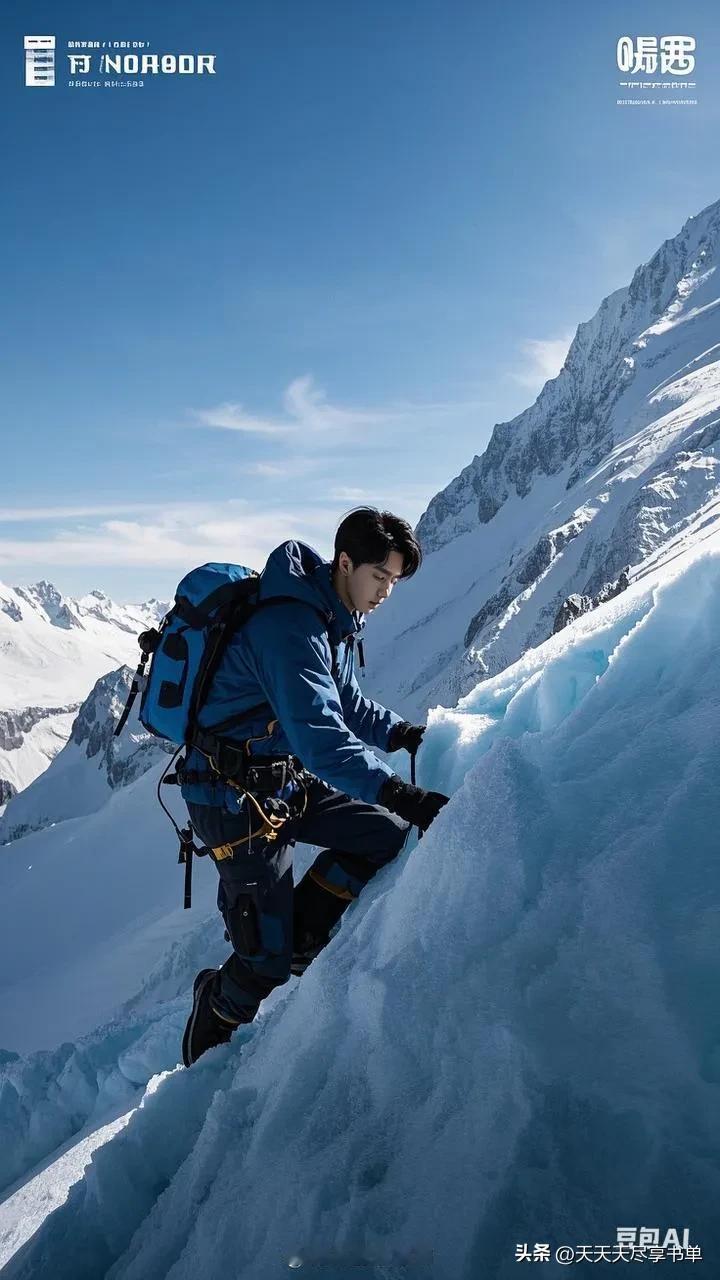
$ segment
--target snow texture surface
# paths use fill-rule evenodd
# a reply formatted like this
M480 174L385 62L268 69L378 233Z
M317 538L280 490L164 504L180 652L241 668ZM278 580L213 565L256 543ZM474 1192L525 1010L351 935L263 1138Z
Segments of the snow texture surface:
M720 1016L718 1011L720 878L717 869L720 678L720 537L606 604L476 689L453 710L434 711L422 753L422 781L453 793L425 838L380 873L348 911L335 938L302 978L273 993L256 1022L187 1071L175 1067L183 1002L156 1003L142 1046L122 1045L125 1083L141 1087L154 1053L165 1063L128 1117L127 1094L112 1098L123 1125L104 1134L84 1174L3 1270L7 1278L225 1280L230 1258L236 1280L268 1280L285 1275L293 1258L304 1276L512 1277L517 1242L614 1243L618 1225L688 1226L713 1274L720 1264L717 1206L720 1189ZM35 1223L43 1195L51 1209L75 1174L60 1160L14 1194ZM9 1253L21 1238L5 1217Z

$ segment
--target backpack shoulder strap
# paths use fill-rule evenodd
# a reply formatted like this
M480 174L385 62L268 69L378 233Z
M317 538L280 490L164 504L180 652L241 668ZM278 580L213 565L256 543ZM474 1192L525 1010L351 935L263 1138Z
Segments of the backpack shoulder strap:
M264 702L245 709L241 712L236 713L202 731L198 729L195 718L194 725L194 734L196 742L200 737L206 749L211 739L215 739L241 723L251 715L260 711L267 704ZM333 616L330 610L323 610L321 606L294 596L276 596L265 600L259 600L254 603L246 620L260 609L283 604L303 605L315 611L323 620L328 628ZM328 634L332 660L331 668L334 679L337 674L337 646L333 644ZM200 710L198 705L195 712Z

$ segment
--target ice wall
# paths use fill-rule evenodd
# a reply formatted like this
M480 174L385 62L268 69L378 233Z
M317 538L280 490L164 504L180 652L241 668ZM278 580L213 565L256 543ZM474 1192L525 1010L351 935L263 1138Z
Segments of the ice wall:
M454 794L424 839L381 872L348 912L336 937L303 978L278 992L268 1012L232 1044L151 1081L142 1105L94 1156L85 1176L4 1271L3 1276L84 1280L197 1280L265 1280L286 1275L291 1258L302 1276L500 1279L517 1276L516 1243L614 1244L619 1226L688 1227L709 1275L720 1272L720 1151L720 968L718 832L720 813L720 554L706 551L659 586L640 585L584 618L472 693L454 711L435 711L422 755L422 779ZM673 1263L673 1275L699 1274L697 1264ZM553 1260L542 1274L562 1273Z

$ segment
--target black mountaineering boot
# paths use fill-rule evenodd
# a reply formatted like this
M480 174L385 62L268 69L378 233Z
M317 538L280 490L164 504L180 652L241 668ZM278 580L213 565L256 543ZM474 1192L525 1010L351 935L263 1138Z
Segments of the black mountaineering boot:
M318 945L313 945L309 940L304 943L300 944L298 949L294 949L291 964L291 974L297 976L301 976L315 957L324 947L325 943Z
M193 990L193 1007L185 1029L182 1044L182 1054L184 1066L189 1067L208 1049L229 1042L236 1025L222 1019L213 1009L210 1002L218 970L214 969L204 969L196 977Z

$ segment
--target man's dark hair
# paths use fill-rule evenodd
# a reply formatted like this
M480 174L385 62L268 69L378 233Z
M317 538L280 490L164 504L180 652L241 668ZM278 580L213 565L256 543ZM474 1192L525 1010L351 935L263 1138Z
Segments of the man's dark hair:
M409 523L397 515L368 506L363 506L355 509L343 518L336 533L332 566L335 571L339 565L339 556L342 551L346 552L355 568L364 563L383 565L392 549L403 555L403 570L400 578L409 578L418 570L422 562L422 550Z

